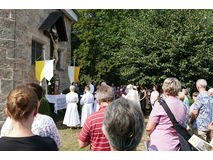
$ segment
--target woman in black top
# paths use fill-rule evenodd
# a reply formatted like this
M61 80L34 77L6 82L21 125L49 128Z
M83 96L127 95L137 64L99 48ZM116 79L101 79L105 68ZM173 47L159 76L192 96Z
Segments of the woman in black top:
M139 97L141 108L142 111L145 116L146 102L146 91L143 86L140 86Z
M12 120L12 127L8 135L5 137L0 138L0 150L3 151L57 151L58 149L56 144L55 141L48 137L42 137L35 135L32 133L31 128L34 118L38 111L38 100L37 96L34 91L26 87L22 86L14 89L10 92L7 98L7 102L6 113Z

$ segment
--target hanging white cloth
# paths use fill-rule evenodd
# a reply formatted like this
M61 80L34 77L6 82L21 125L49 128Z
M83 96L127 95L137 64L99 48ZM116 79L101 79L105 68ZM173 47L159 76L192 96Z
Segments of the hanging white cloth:
M44 77L49 81L49 85L50 85L50 81L52 78L54 74L53 71L54 70L53 66L54 62L53 64L54 60L45 60L44 67Z
M68 75L70 82L71 85L74 81L74 74L75 76L74 70L75 72L74 66L68 66Z

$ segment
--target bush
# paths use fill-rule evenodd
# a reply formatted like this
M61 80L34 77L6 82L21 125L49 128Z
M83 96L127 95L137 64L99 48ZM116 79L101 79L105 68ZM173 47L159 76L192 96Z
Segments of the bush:
M43 96L40 103L39 112L39 113L44 114L50 116L52 116L52 114L48 100L44 97Z
M70 91L69 87L68 89L67 87L65 90L64 89L62 93L64 94L68 94Z
M189 103L190 107L194 102L194 100L189 96L188 95Z

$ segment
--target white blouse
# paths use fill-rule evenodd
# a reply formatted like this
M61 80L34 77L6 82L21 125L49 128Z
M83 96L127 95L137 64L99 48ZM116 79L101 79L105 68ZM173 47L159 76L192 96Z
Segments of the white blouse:
M53 139L56 143L59 150L60 148L61 142L59 133L55 124L55 123L51 117L46 115L40 114L38 114L34 119L32 126L32 130L33 134L38 135L42 137L49 137ZM12 119L8 117L5 122L3 126L2 125L1 133L1 137L8 135L9 132L12 126Z

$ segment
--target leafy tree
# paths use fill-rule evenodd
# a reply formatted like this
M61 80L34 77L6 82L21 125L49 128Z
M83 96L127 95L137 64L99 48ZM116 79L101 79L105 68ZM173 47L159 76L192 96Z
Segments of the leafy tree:
M119 84L136 83L150 87L155 84L161 85L166 77L177 77L182 83L183 87L188 87L195 91L195 83L197 79L202 78L206 79L209 85L213 86L211 79L213 72L213 48L212 44L213 40L213 33L212 29L213 23L212 14L212 10L78 10L82 16L79 21L74 26L74 34L78 37L80 42L74 50L74 54L82 68L81 71L81 77L83 81L90 76L93 80L112 82ZM72 41L74 46L78 42Z

